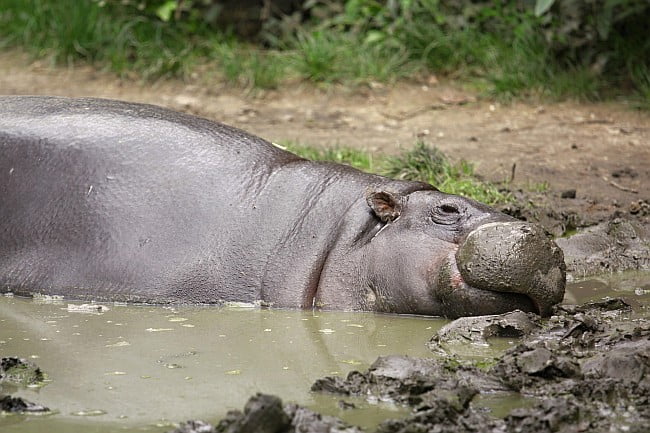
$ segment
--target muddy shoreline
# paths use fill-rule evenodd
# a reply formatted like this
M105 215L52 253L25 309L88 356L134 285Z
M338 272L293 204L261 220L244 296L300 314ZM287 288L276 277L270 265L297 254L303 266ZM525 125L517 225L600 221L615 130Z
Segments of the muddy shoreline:
M312 385L312 392L334 394L341 397L341 405L355 406L344 399L351 396L360 396L376 401L397 403L412 408L407 418L384 420L375 431L379 433L415 432L608 432L612 431L645 432L650 430L650 320L635 316L630 305L619 298L599 302L558 306L550 319L542 321L534 315L518 312L495 316L457 319L432 337L430 347L441 356L434 358L414 358L403 356L380 357L366 372L353 371L344 378L331 376L320 379ZM283 406L279 398L259 394L251 398L243 411L232 411L217 425L196 421L187 421L169 433L212 432L358 432L362 429L293 405ZM489 362L471 362L458 357L444 345L460 338L465 340L463 344L475 344L498 336L521 337L519 344ZM475 404L480 396L516 395L522 403L503 417L494 416L485 407Z

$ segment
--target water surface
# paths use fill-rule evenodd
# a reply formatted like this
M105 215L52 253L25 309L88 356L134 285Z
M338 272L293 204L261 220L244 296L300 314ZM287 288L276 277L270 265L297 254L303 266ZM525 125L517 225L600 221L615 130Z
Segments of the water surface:
M289 310L268 310L238 306L222 307L170 307L103 304L109 309L100 313L77 311L80 303L63 300L0 297L0 356L24 356L39 365L47 375L47 384L39 388L18 390L15 394L56 410L55 414L45 416L0 415L0 431L8 433L57 432L166 432L173 422L194 418L216 421L230 409L241 409L249 397L257 392L271 393L322 412L339 416L355 424L371 427L384 418L404 416L407 409L388 404L371 404L361 399L345 399L355 403L358 409L344 411L338 408L339 397L309 393L309 388L317 378L334 374L344 375L353 370L365 370L379 355L396 354L424 357L434 356L424 344L447 321L443 319L362 313L309 312ZM612 296L623 297L635 307L629 318L650 317L650 274L626 273L569 283L565 303L580 303ZM487 399L483 396L479 402L502 416L514 404L506 395ZM517 342L500 340L484 354L491 358Z
M337 398L309 393L310 386L317 378L333 374L343 375L354 369L365 370L379 355L394 354L429 356L424 342L445 323L444 319L359 313L310 312L232 307L166 307L102 304L109 309L102 313L78 312L79 303L0 296L0 355L5 356L16 355L33 360L48 376L48 383L42 388L22 390L15 394L57 410L56 414L45 417L30 416L20 423L16 416L0 417L0 429L4 432L35 432L61 424L61 431L108 431L117 427L150 431L164 431L169 422L195 418L219 419L229 409L241 409L249 397L257 392L273 393L291 401L338 414ZM354 418L371 425L391 412L404 410L388 405L374 406L358 400L363 409L355 412Z

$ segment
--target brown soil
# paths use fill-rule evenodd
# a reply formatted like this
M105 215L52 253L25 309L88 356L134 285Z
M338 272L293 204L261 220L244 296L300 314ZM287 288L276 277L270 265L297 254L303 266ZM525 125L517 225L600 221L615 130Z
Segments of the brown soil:
M520 102L506 105L480 100L450 83L428 85L404 83L389 87L379 85L352 91L338 88L323 90L300 84L279 90L253 94L219 83L207 83L198 78L191 84L175 81L143 83L120 79L89 67L53 68L41 62L29 62L25 56L15 53L1 53L0 58L0 94L43 94L67 96L95 96L150 103L196 114L236 126L273 141L292 140L315 145L340 145L392 153L412 146L418 138L436 145L453 159L466 159L476 164L478 173L489 180L500 181L511 178L515 163L514 185L525 187L545 182L551 186L546 195L553 198L554 206L573 205L576 201L558 198L562 191L576 189L581 212L627 210L632 202L650 199L650 113L636 111L620 103L587 104L570 102L539 105Z

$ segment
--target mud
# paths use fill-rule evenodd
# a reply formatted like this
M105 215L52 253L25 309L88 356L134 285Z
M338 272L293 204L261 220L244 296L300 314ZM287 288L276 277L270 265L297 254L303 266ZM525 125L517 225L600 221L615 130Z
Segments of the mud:
M460 318L444 326L431 339L428 344L429 349L436 353L445 355L449 349L456 353L467 345L487 345L490 338L517 338L532 334L533 332L541 329L541 321L538 315L531 313L525 313L521 311L514 312L498 315L477 316Z
M349 425L337 418L319 414L306 408L293 404L283 405L281 399L275 396L258 393L249 400L242 411L237 410L231 411L216 426L199 420L193 420L182 423L169 433L292 433L296 432L305 433L362 433L360 429Z
M498 358L489 368L483 363L465 364L452 354L439 359L434 358L420 359L399 356L380 358L365 372L351 371L346 378L326 377L315 382L311 390L348 396L353 395L410 405L413 413L405 419L384 421L377 432L507 432L650 431L650 322L642 318L632 318L630 305L619 298L577 306L559 306L549 320L542 324L522 313L511 313L497 317L460 319L441 329L429 344L439 353L445 353L445 345L459 339L482 341L506 329L509 336L523 335L521 342ZM532 406L512 409L504 418L494 416L473 402L478 395L514 392L523 400L531 398Z
M567 238L560 238L555 241L564 252L568 271L575 277L582 277L606 272L617 272L627 270L650 270L650 226L645 226L639 222L617 217L610 220L585 229L574 235Z
M31 402L19 397L4 396L0 398L0 412L23 413L38 413L49 412L49 409L47 407Z
M0 359L0 412L21 413L39 413L50 412L47 407L31 402L20 397L15 397L3 394L14 392L18 387L37 386L43 382L44 376L40 368L27 360L16 357L5 357Z

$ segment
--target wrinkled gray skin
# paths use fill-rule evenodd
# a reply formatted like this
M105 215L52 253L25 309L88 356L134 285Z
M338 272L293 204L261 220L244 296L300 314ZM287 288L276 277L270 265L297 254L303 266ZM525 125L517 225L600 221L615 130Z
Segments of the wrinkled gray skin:
M548 314L551 305L562 300L565 281L563 253L538 230L472 200L442 193L428 184L393 180L357 171L344 165L307 161L235 128L153 106L105 100L43 97L1 97L0 102L0 289L20 294L38 293L64 295L71 298L163 303L172 302L205 303L261 300L277 307L359 310L449 316L493 314L516 309ZM464 246L463 253L481 273L458 266L459 248L470 235L478 246L483 239L509 238L497 251ZM528 255L527 260L505 260L507 267L486 268L477 255L516 255L523 251Z

